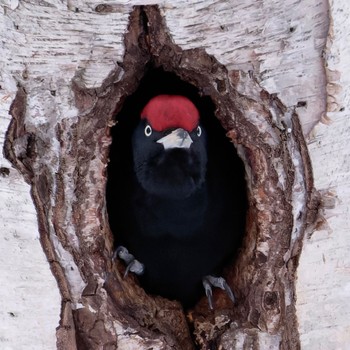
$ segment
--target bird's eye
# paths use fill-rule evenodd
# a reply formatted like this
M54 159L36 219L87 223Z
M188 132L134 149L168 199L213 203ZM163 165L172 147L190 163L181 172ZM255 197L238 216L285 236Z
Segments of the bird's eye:
M146 125L145 129L144 130L145 135L148 137L152 134L152 129L150 125Z
M197 132L197 136L200 137L202 133L202 130L200 126L198 126L196 132Z

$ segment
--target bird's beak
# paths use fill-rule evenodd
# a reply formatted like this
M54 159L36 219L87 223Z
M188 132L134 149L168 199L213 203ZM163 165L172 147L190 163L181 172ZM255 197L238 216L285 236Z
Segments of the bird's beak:
M182 148L189 149L193 141L192 140L188 132L182 128L178 128L166 136L156 141L159 143L163 144L164 149Z

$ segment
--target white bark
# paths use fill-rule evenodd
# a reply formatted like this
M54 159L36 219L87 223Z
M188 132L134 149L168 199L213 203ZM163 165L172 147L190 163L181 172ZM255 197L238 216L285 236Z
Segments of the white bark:
M304 349L326 350L331 349L347 349L350 343L350 306L349 302L350 292L350 213L349 209L350 195L350 154L349 150L350 134L350 72L349 67L350 53L346 39L350 34L350 29L348 24L350 13L350 5L348 1L331 1L332 25L326 51L328 83L327 87L328 97L328 108L327 119L317 125L312 132L308 140L310 154L313 166L315 182L315 187L323 193L327 208L324 214L327 222L309 238L305 242L298 271L297 298L297 307L300 326L301 340Z
M127 29L128 17L133 5L160 4L173 40L183 49L203 47L228 68L254 72L260 80L262 86L272 93L277 93L286 106L295 106L298 102L307 101L307 106L297 108L305 134L311 133L308 139L310 152L313 164L316 189L337 193L335 208L325 212L328 228L316 231L310 239L306 239L298 271L297 306L303 349L345 349L350 340L350 308L347 301L350 291L349 265L349 194L350 165L348 147L350 137L349 128L349 67L350 56L346 40L349 35L347 19L350 15L350 7L346 0L332 1L331 8L334 29L326 49L329 111L326 119L324 114L326 86L321 50L325 35L326 1L301 0L232 1L189 0L171 1L104 1L114 9L109 13L95 12L98 1L60 0L34 1L0 0L0 31L2 35L0 46L0 149L10 119L8 110L17 90L16 83L20 82L28 93L27 128L32 131L38 124L49 123L56 118L74 120L77 114L71 92L71 79L79 73L86 87L98 87L123 56L123 35ZM59 321L60 300L57 289L39 242L35 210L29 195L29 188L15 170L11 168L9 177L0 177L0 202L1 252L0 323L7 326L0 328L0 347L12 349L55 349L55 329ZM0 166L10 167L8 162L0 157ZM55 141L54 133L48 129L52 134L42 135Z
M0 348L8 350L17 349L55 349L56 340L55 329L58 325L61 299L57 288L57 284L51 272L40 243L36 213L32 200L29 193L30 189L16 170L11 169L9 176L4 177L0 176L0 233L1 237L0 252ZM8 126L9 118L0 118L0 149L3 145L4 134ZM9 106L10 99L6 100L2 94L1 99L1 116L6 116ZM9 163L0 155L0 167L10 167Z

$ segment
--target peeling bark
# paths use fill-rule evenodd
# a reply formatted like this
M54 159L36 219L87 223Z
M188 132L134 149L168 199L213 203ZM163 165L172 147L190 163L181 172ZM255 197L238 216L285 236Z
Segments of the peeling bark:
M298 117L293 108L286 108L278 98L261 87L254 76L237 70L229 70L204 50L199 48L183 50L173 42L159 9L155 6L135 7L131 15L125 42L125 56L99 88L87 88L83 79L84 70L77 73L72 84L78 118L60 118L54 126L44 122L35 129L26 127L26 91L20 88L10 110L12 118L5 147L7 157L31 185L31 191L38 214L41 241L62 296L61 324L57 331L58 349L122 349L125 344L138 349L193 349L195 344L202 349L222 348L287 349L300 349L295 310L295 274L305 231L313 222L319 204L318 196L313 187L312 170ZM237 296L237 304L233 306L221 291L214 291L215 311L209 312L205 298L185 315L180 304L162 298L148 296L138 285L134 276L122 279L122 266L117 266L112 262L113 238L109 228L105 200L106 170L111 139L110 132L116 114L121 108L124 100L137 89L140 79L151 65L176 74L183 80L196 86L203 95L210 96L216 107L216 115L245 163L249 199L248 226L241 251L234 265L227 267L227 280ZM107 7L98 10L107 11Z

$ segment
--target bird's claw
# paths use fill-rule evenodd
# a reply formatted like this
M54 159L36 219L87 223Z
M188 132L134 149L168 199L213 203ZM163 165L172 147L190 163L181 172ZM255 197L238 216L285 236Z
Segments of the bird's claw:
M114 260L119 257L120 259L124 261L127 266L124 274L124 278L127 277L128 273L131 272L135 273L137 275L142 275L144 272L144 266L142 263L135 259L135 257L131 254L129 252L124 246L119 246L115 251L112 258Z
M213 295L212 291L212 287L218 287L225 291L226 293L233 303L235 302L235 298L233 293L230 287L227 283L225 279L221 277L217 277L209 275L208 275L204 277L203 276L202 281L208 301L209 307L212 311L213 309L213 304L212 295Z

